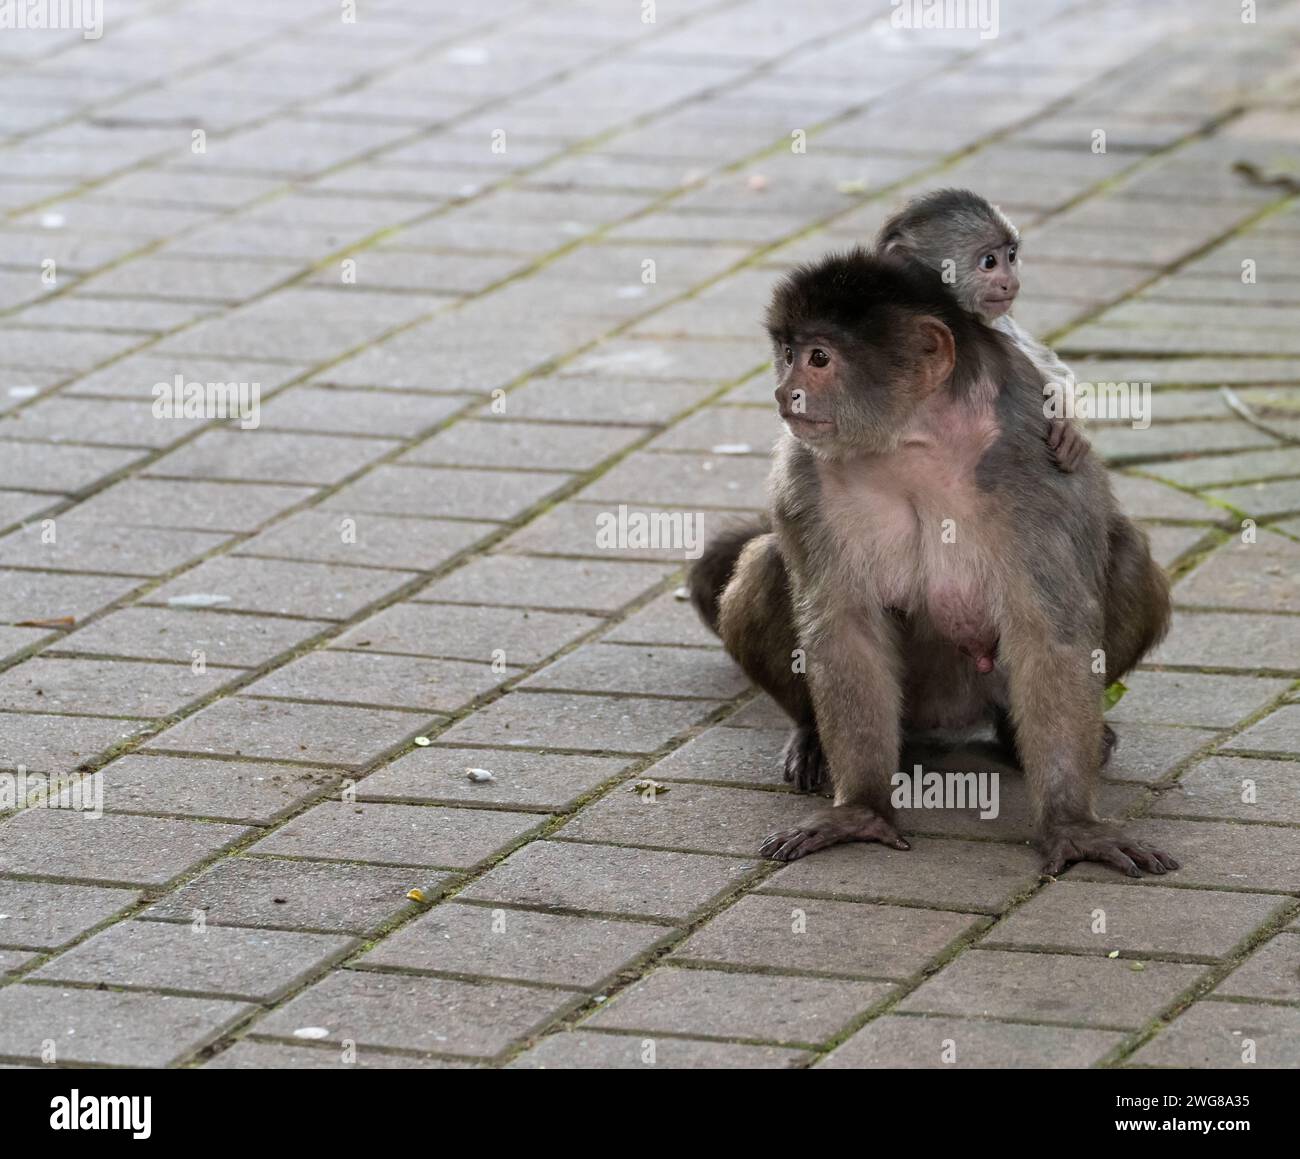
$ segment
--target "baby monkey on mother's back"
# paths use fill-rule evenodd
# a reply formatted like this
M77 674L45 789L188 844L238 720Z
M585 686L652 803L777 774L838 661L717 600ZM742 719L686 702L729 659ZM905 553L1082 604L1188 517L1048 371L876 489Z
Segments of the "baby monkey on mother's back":
M1178 868L1173 858L1095 816L1094 790L1105 747L1101 694L1163 636L1169 619L1168 586L1141 533L1117 510L1102 466L1085 454L1072 474L1058 471L1043 433L1042 376L1015 343L966 312L931 270L856 250L798 270L777 286L767 317L779 379L776 396L787 430L776 450L771 480L772 519L725 533L711 542L689 576L692 598L734 658L795 720L786 770L824 759L834 788L834 804L763 844L764 854L787 861L842 841L875 840L903 849L890 798L904 731L998 722L1028 775L1045 871L1056 873L1075 860L1103 861L1132 875Z

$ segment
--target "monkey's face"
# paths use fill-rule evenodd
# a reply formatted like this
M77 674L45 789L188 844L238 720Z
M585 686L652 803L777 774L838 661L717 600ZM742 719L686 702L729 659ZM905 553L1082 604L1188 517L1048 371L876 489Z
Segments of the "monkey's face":
M781 417L792 434L803 441L814 442L833 438L836 429L835 414L837 397L843 394L845 374L842 357L835 344L825 337L814 337L801 341L793 336L775 341L775 361L778 386L775 395Z
M1018 266L1018 242L1007 241L993 246L981 247L976 251L972 269L961 297L972 311L987 322L1009 312L1020 289Z
M885 453L897 446L922 402L949 377L954 365L955 349L951 330L935 317L910 314L895 319L877 333L829 337L829 331L812 330L809 334L773 333L777 387L774 397L789 433L827 458L854 453Z

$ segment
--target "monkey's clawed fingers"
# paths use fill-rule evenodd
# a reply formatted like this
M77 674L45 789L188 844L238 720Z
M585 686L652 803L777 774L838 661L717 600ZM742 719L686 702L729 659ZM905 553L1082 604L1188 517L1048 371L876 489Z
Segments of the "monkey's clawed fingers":
M831 808L813 816L801 826L769 835L760 846L760 856L782 861L792 861L829 846L849 841L875 841L900 850L910 850L910 844L898 834L893 825L868 808L851 806L841 806Z
M1081 461L1090 448L1090 443L1080 432L1075 424L1064 420L1049 420L1047 442L1059 470L1066 473L1073 473L1078 467Z
M1180 868L1179 862L1166 853L1146 845L1116 827L1099 822L1084 822L1057 828L1041 844L1045 856L1042 873L1055 877L1073 862L1090 861L1110 865L1131 877L1141 877L1143 871L1156 875Z
M819 736L815 727L799 726L793 730L784 750L784 781L795 784L800 791L811 792L820 787L827 780L827 767Z

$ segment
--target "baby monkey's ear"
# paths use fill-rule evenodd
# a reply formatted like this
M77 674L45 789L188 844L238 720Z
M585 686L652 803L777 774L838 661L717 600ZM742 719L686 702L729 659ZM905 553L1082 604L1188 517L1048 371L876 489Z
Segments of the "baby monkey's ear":
M915 380L917 392L926 397L947 381L955 366L955 342L950 328L936 317L926 315L913 318L911 344L917 366Z

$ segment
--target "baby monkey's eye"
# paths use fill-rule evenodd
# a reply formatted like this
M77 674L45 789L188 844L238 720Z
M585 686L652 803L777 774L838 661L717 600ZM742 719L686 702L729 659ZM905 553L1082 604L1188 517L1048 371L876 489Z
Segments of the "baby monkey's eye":
M995 253L988 253L982 258L979 264L981 269L988 270L992 270L996 268L997 260Z
M784 361L787 366L792 365L794 358L792 349L788 347L785 347L783 353Z
M1017 249L1013 247L1008 250L1008 260L1009 264L1014 264L1017 256Z
M815 367L825 367L830 361L829 356L823 349L815 349L810 353L809 360L810 364Z

